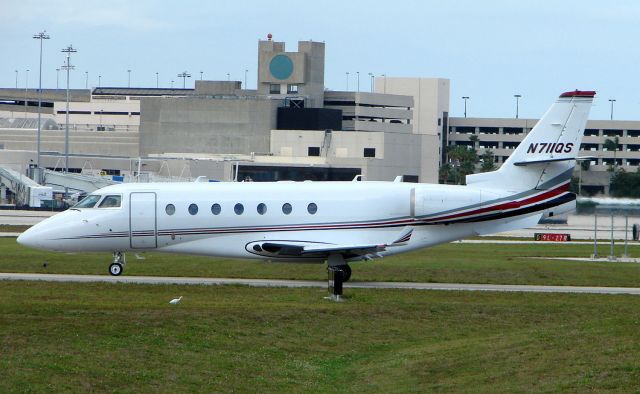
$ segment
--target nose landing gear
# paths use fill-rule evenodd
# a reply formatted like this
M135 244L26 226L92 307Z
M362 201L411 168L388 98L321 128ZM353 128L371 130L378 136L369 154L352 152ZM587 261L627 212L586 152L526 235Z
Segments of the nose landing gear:
M113 252L113 262L109 267L109 273L113 276L117 276L121 275L124 269L124 265L126 264L125 254L122 252L115 251L117 252Z

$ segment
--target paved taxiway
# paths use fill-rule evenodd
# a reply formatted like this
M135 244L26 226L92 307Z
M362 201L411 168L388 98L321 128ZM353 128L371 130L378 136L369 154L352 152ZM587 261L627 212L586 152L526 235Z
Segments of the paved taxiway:
M0 273L0 280L11 280L61 282L79 282L84 283L95 282L118 283L151 284L206 285L241 285L255 287L323 288L327 288L327 282L320 281L254 279L212 278L178 277L124 276L118 277L95 275L41 274L30 273ZM513 292L562 293L611 294L625 294L640 295L640 288L612 287L562 286L527 285L462 284L442 283L377 282L349 282L344 284L345 288L380 289L446 290L455 291L490 291Z

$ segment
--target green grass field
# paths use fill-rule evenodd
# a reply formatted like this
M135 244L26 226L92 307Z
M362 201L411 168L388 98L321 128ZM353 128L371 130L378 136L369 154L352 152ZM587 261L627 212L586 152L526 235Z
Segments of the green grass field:
M640 387L640 297L628 296L384 290L350 290L348 300L340 304L322 300L325 291L317 289L264 289L229 286L185 286L0 282L0 392L114 391L119 392L365 392L414 392L437 391L476 392L560 392L634 392ZM183 304L170 307L167 300L183 294Z
M16 282L0 281L0 392L151 392L452 392L639 392L640 376L640 296L347 289L345 303L326 302L324 289L253 288L238 286L197 286ZM531 256L589 256L592 245L527 245L453 243L404 255L353 264L354 280L621 286L640 287L640 264L578 262L530 259ZM150 253L141 261L130 254L125 274L262 278L327 279L324 265L283 264ZM35 251L18 245L12 237L0 239L0 272L92 273L105 275L110 259L108 254L66 254ZM170 306L168 300L183 295L183 304ZM632 257L639 255L636 245L630 249ZM603 245L599 253L606 256L608 248Z
M394 281L517 284L624 286L635 287L640 286L640 264L604 262L582 262L532 259L531 256L552 257L588 257L592 252L592 245L551 244L475 244L453 243L411 253L365 262L352 263L354 281ZM129 253L124 275L186 276L326 280L326 269L324 265L280 264L252 261L154 253L145 253L146 260L137 260L133 254ZM112 257L107 253L94 254L70 254L38 251L19 246L14 238L2 238L0 242L0 272L22 272L92 274L106 275ZM632 246L629 250L631 256L640 256L640 247ZM608 255L608 247L602 244L599 254ZM622 253L622 246L616 248L618 256Z

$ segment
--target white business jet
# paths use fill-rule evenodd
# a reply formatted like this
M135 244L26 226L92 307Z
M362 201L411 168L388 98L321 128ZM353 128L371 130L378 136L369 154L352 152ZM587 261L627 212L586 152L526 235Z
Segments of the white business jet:
M497 171L466 176L466 186L393 182L346 182L132 183L109 186L96 191L71 208L37 224L18 237L18 242L26 246L48 250L70 252L86 251L113 252L113 261L108 270L113 275L121 275L125 262L125 252L153 251L239 258L250 258L281 262L326 263L343 271L343 280L348 280L351 273L348 263L406 252L467 237L535 226L544 214L552 215L573 209L576 196L569 192L569 185L595 91L570 91L562 94L532 130Z

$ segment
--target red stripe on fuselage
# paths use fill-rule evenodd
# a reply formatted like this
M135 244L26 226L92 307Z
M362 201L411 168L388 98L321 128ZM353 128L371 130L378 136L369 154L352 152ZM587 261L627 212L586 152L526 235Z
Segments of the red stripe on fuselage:
M568 191L569 189L569 183L562 185L555 189L521 200L517 200L511 201L497 205L478 209L472 211L459 213L440 217L425 219L425 221L438 221L454 219L495 211L514 209L551 198Z

